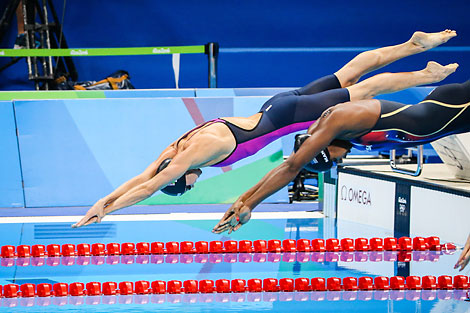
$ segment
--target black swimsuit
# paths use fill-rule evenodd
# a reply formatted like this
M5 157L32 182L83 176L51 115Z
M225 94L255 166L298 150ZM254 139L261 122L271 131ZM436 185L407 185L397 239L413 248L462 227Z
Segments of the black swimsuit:
M369 133L353 140L351 142L357 149L376 150L403 148L424 144L431 142L448 135L462 133L470 131L470 80L462 84L449 84L438 87L432 92L421 102L415 105L407 105L392 101L380 100L381 106L381 115L376 124Z

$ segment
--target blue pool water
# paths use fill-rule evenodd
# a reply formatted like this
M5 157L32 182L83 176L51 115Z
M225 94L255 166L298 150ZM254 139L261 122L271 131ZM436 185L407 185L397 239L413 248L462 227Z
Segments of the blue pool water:
M387 252L339 253L318 253L178 255L82 257L33 258L3 259L0 268L0 285L8 284L74 282L137 281L207 279L239 279L338 277L432 275L459 275L453 268L460 252L415 252L408 253ZM462 300L466 298L466 291L366 291L269 293L149 295L31 298L1 299L0 310L7 312L37 311L42 312L83 311L98 312L107 311L122 312L165 311L214 312L267 311L284 312L288 311L349 312L468 312L470 303ZM269 239L331 238L345 232L344 227L360 227L362 225L340 224L328 219L275 219L271 220L252 220L244 229L230 235L213 235L210 231L216 221L212 220L186 221L157 221L107 222L78 229L70 229L70 223L33 223L1 224L0 245L70 244L89 243L176 241L246 240Z

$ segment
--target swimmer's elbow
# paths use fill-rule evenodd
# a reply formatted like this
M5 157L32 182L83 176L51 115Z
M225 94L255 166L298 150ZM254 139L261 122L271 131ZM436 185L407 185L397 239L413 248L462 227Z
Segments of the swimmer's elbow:
M153 195L156 191L155 189L150 186L142 186L140 189L140 191L141 197L145 199Z
M297 162L291 158L289 158L284 162L286 170L291 176L293 175L297 175L303 167L299 162Z

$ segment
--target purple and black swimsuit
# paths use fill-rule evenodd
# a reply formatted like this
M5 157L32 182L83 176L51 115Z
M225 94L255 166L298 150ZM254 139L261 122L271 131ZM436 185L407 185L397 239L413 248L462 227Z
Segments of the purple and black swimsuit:
M223 160L211 166L218 167L227 166L254 154L270 143L279 138L288 134L306 129L319 118L326 109L337 104L350 101L348 89L342 88L337 78L333 74L319 79L302 88L295 90L281 93L273 97L266 102L259 111L262 115L258 123L253 129L247 130L225 120L221 119L217 119L206 122L207 123L221 122L225 124L231 131L236 141L236 146L229 156Z

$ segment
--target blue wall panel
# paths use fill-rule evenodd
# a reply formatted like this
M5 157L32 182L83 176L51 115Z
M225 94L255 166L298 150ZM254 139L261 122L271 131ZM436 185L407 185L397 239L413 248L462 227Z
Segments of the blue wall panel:
M22 187L21 170L20 166L16 133L16 127L14 118L13 105L11 101L0 101L0 207L20 207L24 206L23 192Z
M99 190L103 188L110 189L111 187L100 167L65 106L65 101L60 100L52 101L19 101L15 102L19 132L19 140L22 159L26 207L83 205L100 196Z
M164 99L160 102L150 99L115 99L111 100L102 99L98 100L61 100L39 101L16 101L18 125L20 132L19 140L22 157L25 185L26 207L45 206L61 206L88 205L110 192L121 183L139 173L158 156L158 147L165 146L175 139L168 136L167 128L171 127L178 135L188 130L181 125L192 125L192 121L180 99ZM161 114L171 108L172 113L183 123L171 125L172 120L168 114Z

